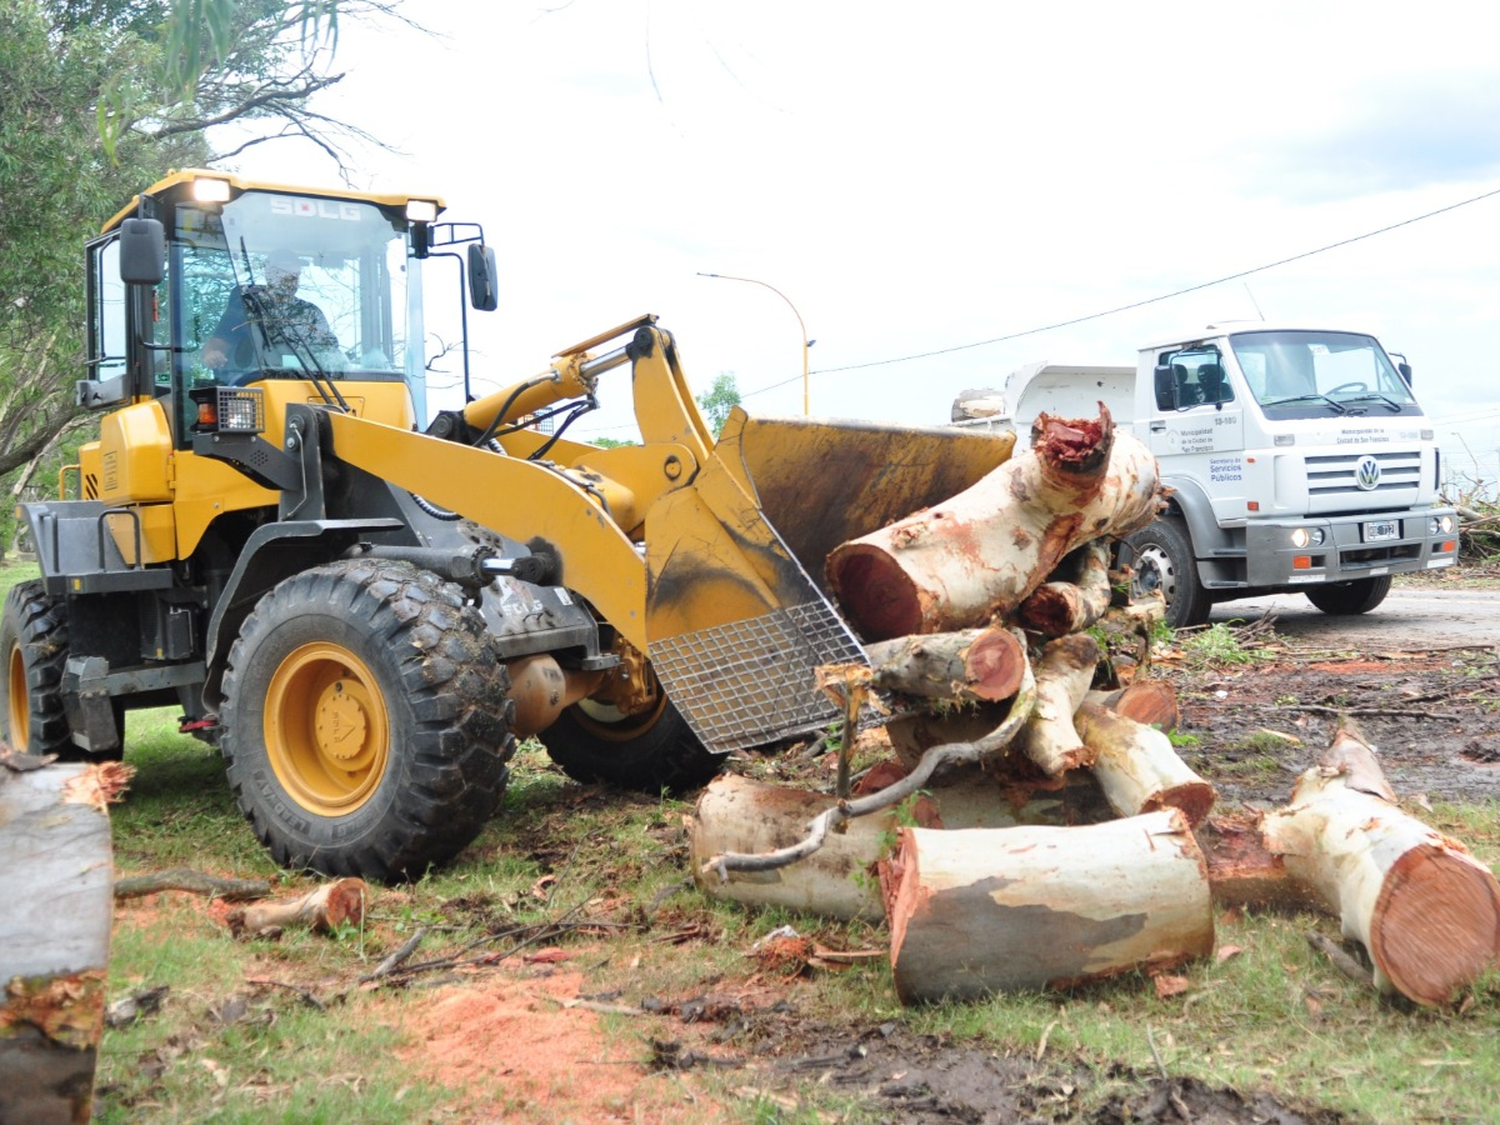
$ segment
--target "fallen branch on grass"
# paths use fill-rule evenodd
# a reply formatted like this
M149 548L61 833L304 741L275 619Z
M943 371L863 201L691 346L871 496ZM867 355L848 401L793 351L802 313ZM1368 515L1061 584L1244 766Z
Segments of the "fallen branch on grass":
M115 880L113 893L116 899L136 897L172 890L176 890L207 895L229 901L241 901L265 898L272 894L269 881L218 877L187 868L175 868L159 872Z
M347 924L358 925L363 917L368 888L364 881L356 878L343 878L323 885L297 898L268 903L260 903L231 912L225 919L235 937L252 937L292 925L301 925L320 933L332 933Z

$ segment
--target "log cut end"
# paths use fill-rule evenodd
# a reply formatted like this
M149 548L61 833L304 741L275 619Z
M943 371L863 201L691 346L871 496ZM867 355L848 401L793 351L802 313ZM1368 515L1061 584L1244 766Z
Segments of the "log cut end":
M964 661L970 679L967 686L972 694L982 701L999 702L1014 697L1019 690L1028 667L1025 648L1013 633L1006 629L994 628L983 631L968 648Z
M1372 918L1369 951L1378 970L1402 994L1424 1006L1444 1006L1487 969L1500 962L1500 886L1492 872L1469 856L1437 843L1412 849L1401 856L1386 875Z
M829 582L854 627L865 641L886 640L926 631L921 596L917 586L892 556L877 547L850 542L838 548L828 557L827 570Z
M1113 424L1112 417L1104 403L1099 402L1100 416L1096 419L1064 419L1042 412L1034 422L1031 433L1031 446L1046 465L1066 473L1085 475L1098 472L1109 459L1112 444Z

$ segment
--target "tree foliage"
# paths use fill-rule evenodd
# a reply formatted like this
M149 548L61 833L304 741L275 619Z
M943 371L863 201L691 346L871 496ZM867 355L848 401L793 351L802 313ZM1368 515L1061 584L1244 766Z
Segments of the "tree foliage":
M311 142L342 164L346 143L364 135L311 109L308 98L343 77L331 69L337 13L360 16L392 10L384 0L0 0L0 251L0 476L33 459L74 417L73 382L83 376L83 244L137 192L175 167L212 165L265 140L294 136ZM233 122L246 126L247 139L231 152L215 152L215 127Z
M710 389L697 397L697 401L705 415L710 427L716 436L720 433L732 409L742 403L734 372L722 372L715 376Z

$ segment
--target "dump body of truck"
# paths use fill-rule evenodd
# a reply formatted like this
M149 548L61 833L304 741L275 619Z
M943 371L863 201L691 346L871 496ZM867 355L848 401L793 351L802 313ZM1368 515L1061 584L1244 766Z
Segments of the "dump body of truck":
M1145 442L1157 458L1163 483L1172 490L1164 516L1128 540L1144 583L1167 596L1169 622L1177 626L1202 623L1214 602L1272 592L1302 591L1319 608L1332 613L1363 613L1382 601L1395 574L1454 565L1457 555L1455 513L1439 501L1439 454L1432 425L1411 390L1409 366L1393 362L1375 337L1359 332L1255 323L1165 340L1141 349L1136 366L1075 366L1039 363L1019 369L1006 380L1000 414L958 424L978 428L1013 427L1023 445L1038 414L1091 418L1103 403L1116 423Z

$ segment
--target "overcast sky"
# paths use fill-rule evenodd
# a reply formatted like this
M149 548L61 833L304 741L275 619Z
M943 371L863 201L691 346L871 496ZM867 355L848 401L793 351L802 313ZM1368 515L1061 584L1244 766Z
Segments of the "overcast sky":
M1288 318L1372 331L1408 357L1446 453L1471 449L1491 482L1500 471L1500 390L1492 345L1500 285L1500 195L1453 207L1500 188L1500 74L1487 7L1476 4L1101 4L721 2L714 0L574 0L550 5L424 0L406 7L432 34L342 23L338 62L350 76L318 106L386 139L397 151L360 153L356 188L437 192L449 203L447 218L482 221L501 262L500 310L475 329L480 392L542 370L556 350L648 310L675 334L695 389L730 371L754 414L801 413L802 332L786 302L762 286L698 277L700 271L754 278L780 290L807 323L813 414L941 424L960 389L998 385L1024 362L1132 363L1142 343L1225 319ZM238 160L240 170L293 182L335 183L335 168L310 148L265 145ZM630 437L628 381L622 370L604 378L604 410L578 423L574 434ZM1288 264L1061 329L1032 331L1194 287L1292 257ZM1453 209L1369 238L1360 236L1445 208Z

